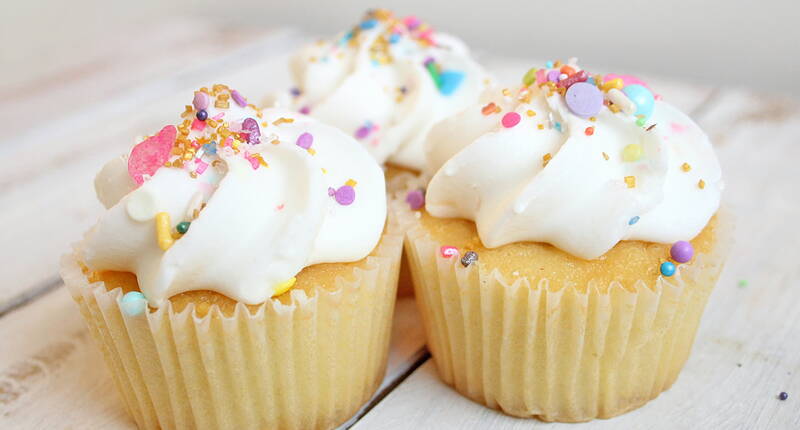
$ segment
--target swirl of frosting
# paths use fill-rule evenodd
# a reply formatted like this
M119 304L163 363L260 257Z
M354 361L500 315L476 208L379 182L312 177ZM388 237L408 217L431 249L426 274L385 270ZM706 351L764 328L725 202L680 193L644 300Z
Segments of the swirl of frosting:
M141 290L152 306L159 306L166 298L188 290L213 290L246 304L257 304L289 288L302 268L313 264L357 261L367 256L379 241L386 218L385 184L382 169L355 140L336 129L302 115L280 109L257 110L237 92L219 84L211 88L196 92L193 107L188 105L181 124L168 126L135 146L129 156L110 161L95 180L98 197L109 209L87 234L81 248L84 263L92 270L129 271L137 275Z
M291 70L297 89L293 90L293 100L288 95L275 103L294 108L339 128L358 139L381 164L387 161L400 166L422 171L424 165L423 145L426 134L435 123L473 104L484 88L487 75L472 58L466 46L454 37L433 31L429 26L412 17L397 19L387 10L370 11L363 20L350 31L330 41L322 41L304 47L291 61Z
M526 74L525 85L512 89L488 89L481 97L480 104L436 125L427 138L428 173L433 175L426 194L426 208L433 216L463 218L475 221L481 241L489 248L514 242L527 241L546 242L583 259L597 259L622 239L667 243L691 239L702 230L718 208L723 187L720 166L708 138L692 120L672 106L657 99L644 84L632 77L590 76L572 61L566 70L558 64Z

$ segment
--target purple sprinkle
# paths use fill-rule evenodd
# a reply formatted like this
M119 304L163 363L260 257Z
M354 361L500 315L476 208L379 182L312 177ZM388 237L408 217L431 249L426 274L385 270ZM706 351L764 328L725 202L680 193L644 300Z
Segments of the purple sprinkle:
M302 148L307 150L312 146L313 142L313 135L307 132L303 132L298 138L296 142L296 145L301 147Z
M355 199L355 191L353 187L348 185L343 185L336 190L334 196L336 201L341 205L346 206L352 204Z
M299 112L302 114L307 115L310 113L310 107L306 106L299 108Z
M197 91L194 95L193 101L193 105L195 109L199 111L204 110L208 107L209 103L209 96L205 93L201 91Z
M301 95L301 90L295 87L294 87L290 89L290 93L293 97L297 97Z
M547 77L548 81L553 82L557 82L559 81L559 77L561 73L559 70L550 70L552 71L548 72Z
M247 105L247 101L239 92L235 90L231 90L231 95L233 99L236 103L238 105L241 107L246 107Z
M678 241L672 245L670 252L671 257L676 261L680 263L685 263L690 261L694 253L693 247L690 242L684 241Z
M413 190L408 192L405 200L410 206L412 210L417 210L423 207L425 202L425 198L423 190Z
M369 126L363 126L359 128L358 128L354 136L358 139L363 139L370 135L371 129Z
M435 62L434 58L432 57L427 57L424 62L423 64L426 66L428 66L430 64Z
M330 187L328 189L328 195L330 196L334 196L336 191L334 188Z
M603 95L597 87L591 84L584 82L577 82L569 87L565 95L565 99L567 106L572 113L580 117L587 118L598 114L603 105Z
M260 129L258 124L256 120L252 118L246 118L242 123L242 129L243 133L247 135L247 143L253 145L260 143Z

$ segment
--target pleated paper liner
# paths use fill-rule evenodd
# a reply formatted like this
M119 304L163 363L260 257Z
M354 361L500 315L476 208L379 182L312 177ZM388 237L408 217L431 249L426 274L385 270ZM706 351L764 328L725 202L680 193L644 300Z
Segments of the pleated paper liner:
M348 419L369 399L381 382L386 366L402 241L400 234L387 234L368 258L364 269L354 268L353 280L338 279L335 290L317 288L310 295L301 290L291 290L289 301L269 300L252 313L240 302L231 316L224 315L216 305L202 318L197 317L192 303L180 312L175 312L171 304L136 316L129 316L120 309L121 289L108 290L102 282L89 283L74 254L65 255L61 261L61 273L103 354L128 411L141 429L299 429L332 428Z
M406 252L409 257L417 301L425 327L428 345L442 379L467 398L518 417L535 417L547 421L577 422L612 417L642 406L672 385L688 357L706 302L716 282L732 240L732 225L728 215L718 214L717 238L712 252L697 255L692 265L681 265L674 276L656 281L652 286L639 280L631 291L616 283L602 287L592 283L583 291L573 287L552 288L546 279L518 279L510 285L497 270L487 273L480 268L480 261L465 268L454 258L443 258L438 251L441 245L432 239L407 207L395 201L394 209L401 222L407 224Z

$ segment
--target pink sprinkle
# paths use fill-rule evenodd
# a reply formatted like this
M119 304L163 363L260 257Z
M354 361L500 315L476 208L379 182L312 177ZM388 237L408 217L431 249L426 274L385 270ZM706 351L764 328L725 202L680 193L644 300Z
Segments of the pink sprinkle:
M194 95L193 101L193 105L196 110L204 110L208 107L209 103L209 96L205 93L201 91L197 91Z
M177 131L176 127L172 125L167 125L156 135L146 139L133 147L128 160L128 168L129 174L136 183L140 186L144 181L144 175L152 176L169 159L172 147L177 137Z
M539 85L544 83L547 82L547 78L545 69L539 69L536 73L536 84Z
M209 165L209 164L205 162L202 159L198 158L196 160L195 158L196 166L196 172L197 174L202 175L206 170Z
M435 43L433 39L433 31L432 29L428 29L424 31L419 33L418 38L427 42L432 45L436 44Z
M311 147L313 143L313 135L307 132L303 132L298 138L296 142L296 145L302 148L308 150L306 149L312 148Z
M458 255L459 253L458 249L456 247L452 246L442 246L440 249L440 253L442 257L446 258L450 258Z
M276 210L279 211L283 210L285 206L285 204L281 203L283 204L281 204L277 206L276 205Z
M241 95L237 90L231 90L231 96L238 106L242 107L246 107L247 106L247 102L246 98Z
M310 107L306 106L302 107L301 107L299 111L301 114L308 115L310 112Z
M412 15L407 17L402 20L405 25L409 30L413 30L414 29L420 25L420 20L416 17Z
M670 124L671 128L674 133L682 133L686 131L687 127L686 125L680 124L674 122Z
M518 113L514 112L508 112L503 116L502 121L502 125L507 128L511 128L517 125L521 121L521 117Z
M204 130L206 126L206 122L195 119L192 124L191 129L192 127L192 130L200 131Z
M224 112L220 112L220 113L211 118L215 120L215 121L219 121L223 118L225 114Z
M330 187L328 191L329 195L332 195L339 204L345 206L352 204L355 199L355 191L353 187L348 185L344 185L335 190Z
M253 169L256 170L257 170L260 165L260 161L255 157L253 157L248 154L246 155L245 156L245 160L246 159L250 162Z

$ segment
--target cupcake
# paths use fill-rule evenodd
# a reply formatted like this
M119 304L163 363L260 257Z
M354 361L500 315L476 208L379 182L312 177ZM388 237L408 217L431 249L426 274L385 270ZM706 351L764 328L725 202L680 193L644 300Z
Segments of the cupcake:
M402 241L402 236L386 223L385 183L382 170L363 147L342 132L303 115L279 109L258 110L237 91L221 84L198 90L176 124L170 124L135 145L128 155L111 160L98 174L95 184L98 198L108 209L61 263L61 273L102 352L126 406L139 428L331 428L350 418L377 389L385 369Z
M425 193L425 207L413 212L401 198L391 204L408 230L406 243L417 300L426 329L428 344L442 379L468 398L514 416L572 422L611 417L639 407L672 385L687 359L706 301L719 276L731 239L731 219L718 207L723 186L719 164L708 138L694 122L633 76L590 74L572 60L566 64L549 62L544 68L527 71L520 86L487 90L479 104L436 125L427 139L428 169L433 175Z

